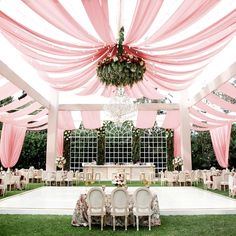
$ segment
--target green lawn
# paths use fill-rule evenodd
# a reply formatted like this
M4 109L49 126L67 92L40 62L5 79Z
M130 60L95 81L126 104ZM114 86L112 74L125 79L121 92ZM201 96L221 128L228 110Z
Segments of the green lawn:
M128 236L137 235L178 236L176 235L185 236L183 235L190 236L197 235L202 236L206 235L208 236L212 235L217 236L228 235L226 236L235 235L235 229L236 215L220 215L214 216L161 216L161 220L162 226L154 227L149 232L147 227L141 227L139 232L136 232L135 228L129 226L126 233L123 228L118 227L114 233L111 226L106 226L101 234L105 236L118 235L130 235ZM51 236L55 235L59 236L88 235L100 235L100 226L93 226L90 232L87 227L74 227L70 225L71 216L25 215L0 215L0 235L8 236L19 235L44 235Z

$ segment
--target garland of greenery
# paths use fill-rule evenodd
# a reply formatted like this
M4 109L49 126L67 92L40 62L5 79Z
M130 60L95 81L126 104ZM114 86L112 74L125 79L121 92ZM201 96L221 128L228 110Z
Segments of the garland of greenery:
M123 51L123 46L122 44L124 40L124 27L121 27L119 34L119 41L117 47L117 54L114 56L109 55L98 63L97 71L97 75L101 82L107 86L112 85L117 87L120 86L124 86L128 85L132 87L134 83L136 83L143 80L143 76L146 70L145 63L143 59L131 54L129 54Z

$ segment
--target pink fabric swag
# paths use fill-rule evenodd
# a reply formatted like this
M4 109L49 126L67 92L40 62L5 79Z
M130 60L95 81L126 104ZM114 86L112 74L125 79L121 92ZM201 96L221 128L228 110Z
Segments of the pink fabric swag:
M231 132L231 123L228 123L227 125L217 128L211 129L210 132L212 142L216 158L219 164L222 168L227 168L228 166L229 151L229 147Z
M20 156L20 155L24 141L26 131L26 127L20 127L14 126L10 124L4 123L1 135L0 148L0 157L2 165L6 168L10 168L16 165L17 162Z

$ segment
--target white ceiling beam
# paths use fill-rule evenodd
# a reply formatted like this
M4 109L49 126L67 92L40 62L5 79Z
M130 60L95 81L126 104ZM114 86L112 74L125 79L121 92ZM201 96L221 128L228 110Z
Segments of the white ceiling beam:
M189 107L194 105L198 102L200 101L213 91L220 87L221 85L225 83L229 80L236 75L236 63L235 61L232 65L227 68L227 70L226 70L214 79L213 81L209 82L207 86L205 87L194 96L189 102Z
M47 108L49 108L49 101L36 90L33 88L27 83L19 76L13 71L5 64L0 60L0 74L19 88L23 90L31 97L36 101L40 103L43 106Z
M103 110L103 108L105 104L63 104L59 105L59 110L62 111L96 111L94 110L98 111ZM145 111L152 110L178 110L179 108L179 104L171 103L173 104L159 103L149 103L145 104L138 104L138 110L147 110Z

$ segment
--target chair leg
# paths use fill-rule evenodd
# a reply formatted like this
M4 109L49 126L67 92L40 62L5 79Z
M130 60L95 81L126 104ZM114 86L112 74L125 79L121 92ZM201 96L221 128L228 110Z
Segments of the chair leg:
M149 220L148 218L149 222L149 230L151 230L151 216L150 215L148 216Z
M127 216L125 216L125 230L127 230Z
M115 231L115 216L113 216L113 231Z
M103 231L103 216L101 216L101 231Z
M91 216L88 217L89 225L89 230L91 230Z
M137 215L136 217L136 223L137 231L139 231L139 219Z

